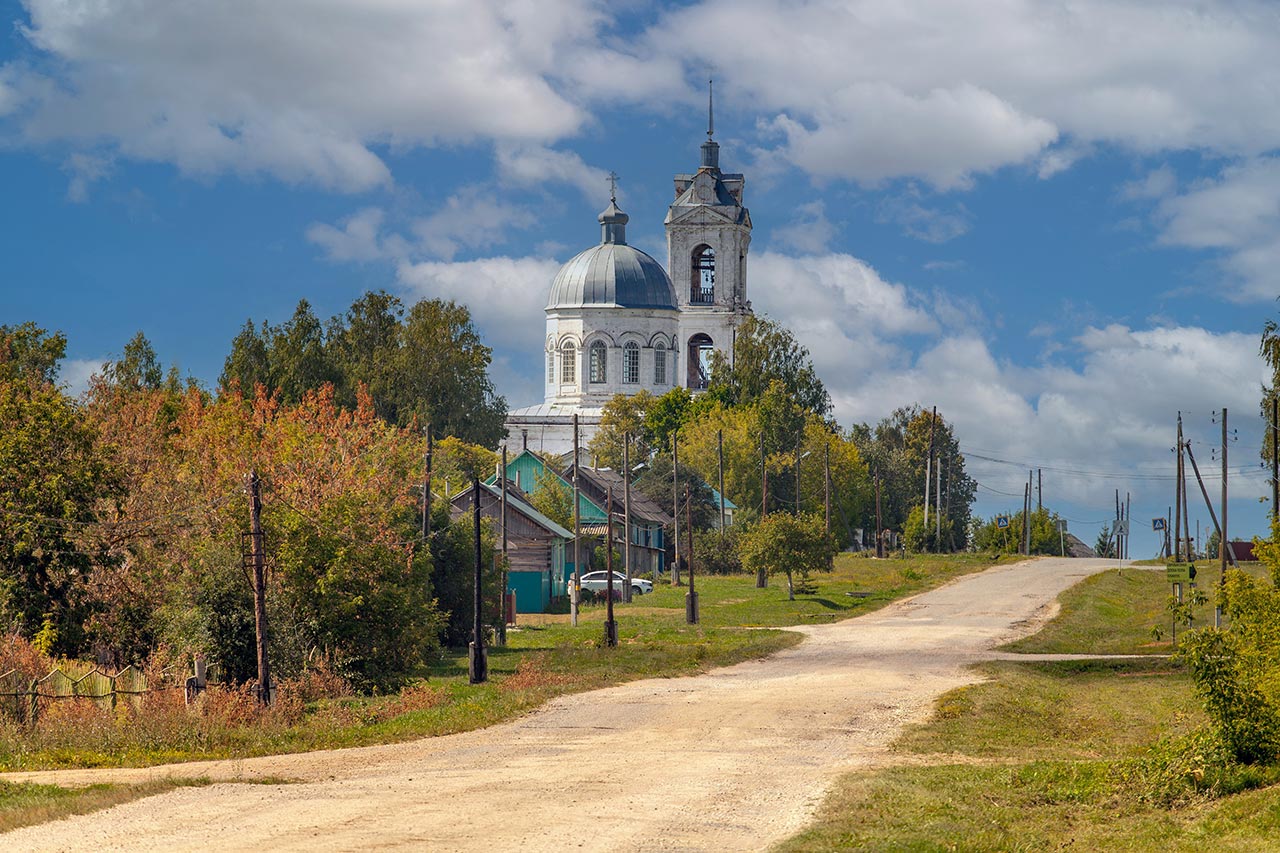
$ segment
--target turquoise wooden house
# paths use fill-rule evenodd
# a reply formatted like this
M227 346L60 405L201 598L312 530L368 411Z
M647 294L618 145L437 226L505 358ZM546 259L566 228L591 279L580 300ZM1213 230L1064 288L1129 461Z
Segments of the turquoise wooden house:
M508 593L515 592L517 613L547 613L553 598L567 595L568 581L573 569L569 560L572 551L573 534L532 507L521 492L509 483L507 499ZM484 482L481 486L481 515L492 520L501 537L501 487ZM451 512L456 518L472 511L472 492L469 488L450 499Z

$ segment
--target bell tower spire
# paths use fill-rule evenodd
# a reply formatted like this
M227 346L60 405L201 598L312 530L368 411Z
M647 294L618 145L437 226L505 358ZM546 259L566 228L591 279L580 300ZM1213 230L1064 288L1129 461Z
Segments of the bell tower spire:
M701 145L701 156L700 169L719 170L718 158L719 152L719 144L713 140L714 126L713 101L713 81L709 79L708 84L708 119L707 140Z

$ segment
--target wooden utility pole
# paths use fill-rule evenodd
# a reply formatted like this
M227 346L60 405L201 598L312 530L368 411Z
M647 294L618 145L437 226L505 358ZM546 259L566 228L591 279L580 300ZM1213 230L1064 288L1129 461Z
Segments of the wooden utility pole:
M799 516L802 510L801 504L800 462L802 449L803 431L797 437L794 461L795 505L795 515Z
M720 536L723 541L726 525L726 514L724 472L723 433L722 429L717 431L718 477L718 489L720 497L719 503L720 519Z
M629 460L629 452L630 438L629 433L624 433L623 466L623 479L624 549L623 554L625 566L625 578L626 584L623 594L624 601L630 603L632 599L632 569L631 542L632 536L630 518L630 482L631 472Z
M1219 534L1220 542L1224 540L1223 529L1219 524L1218 519L1213 507L1203 480L1200 473L1189 441L1186 446L1187 457L1190 462L1215 530ZM1236 566L1233 552L1227 551L1227 557L1233 566ZM1197 531L1197 540L1199 537L1199 521Z
M507 610L507 589L508 577L507 573L508 557L508 500L506 475L508 459L507 449L505 441L502 448L502 461L499 473L500 489L501 562L499 577L499 618L496 638L498 647L506 647Z
M261 485L256 470L251 470L249 477L251 526L251 539L258 685L258 699L263 704L271 704L272 690L268 657L268 645L269 631L265 601L266 595L265 546L261 523Z
M484 645L483 624L483 592L480 488L478 474L473 473L472 480L473 502L474 572L473 609L473 634L469 649L469 683L476 684L487 681L487 652Z
M1041 468L1037 468L1037 513L1043 510L1043 472Z
M425 462L425 473L423 486L421 536L424 542L429 540L430 534L431 486L433 451L433 441L431 424L427 423L425 430L426 439Z
M1024 502L1022 547L1020 550L1022 554L1029 556L1030 542L1030 508L1031 482L1030 477L1024 487Z
M1175 521L1173 558L1175 562L1181 562L1183 552L1181 538L1182 507L1183 469L1182 440L1182 429L1181 414L1179 410L1177 419L1175 485L1174 517Z
M935 538L934 543L935 551L940 553L942 550L941 535L941 479L942 469L940 458L935 468Z
M1188 561L1195 560L1195 544L1191 537L1189 521L1189 499L1187 491L1186 460L1185 453L1187 443L1184 438L1183 445L1179 447L1181 471L1180 484L1180 491L1182 502L1183 522L1183 529L1185 536L1185 555ZM1199 522L1197 522L1197 538L1199 531Z
M1227 565L1228 535L1228 428L1227 420L1228 410L1224 406L1222 410L1222 449L1221 508L1222 518L1220 538L1220 586L1225 585L1225 573Z
M686 484L685 491L686 529L688 541L688 575L689 587L686 596L686 624L697 624L699 619L698 596L695 587L694 553L694 538L691 511L691 503L690 486Z
M576 627L579 621L580 583L581 573L580 522L579 454L579 416L576 412L573 416L573 464L572 475L574 542L573 547L573 573L570 580L571 625Z
M673 544L673 564L671 576L671 585L680 586L680 565L681 561L680 538L680 512L678 482L678 426L672 433L672 452L673 522L674 539Z
M830 461L830 445L829 441L824 444L824 505L825 531L829 541L831 537L831 484ZM829 552L828 567L833 569L834 554Z
M768 495L767 460L764 430L762 423L760 441L761 475L762 494L761 513L761 522L767 517ZM757 570L756 587L760 589L767 588L767 571L762 567Z
M929 518L929 508L930 492L936 421L936 405L932 410L928 449L926 461L926 467L923 509L923 530L927 534Z
M607 487L605 536L607 589L606 618L604 625L604 640L606 647L612 648L617 646L617 628L614 616L614 590L613 541L614 515L612 485Z
M1124 511L1124 517L1127 523L1126 528L1127 531L1131 526L1131 496L1129 492L1126 492ZM1129 550L1130 538L1129 533L1126 533L1124 541L1124 558L1129 560L1130 556Z
M1280 387L1273 390L1271 413L1272 462L1272 523L1280 522Z
M881 494L880 477L877 469L874 477L875 489L876 523L876 554L877 558L882 558L885 556L884 549L881 508Z

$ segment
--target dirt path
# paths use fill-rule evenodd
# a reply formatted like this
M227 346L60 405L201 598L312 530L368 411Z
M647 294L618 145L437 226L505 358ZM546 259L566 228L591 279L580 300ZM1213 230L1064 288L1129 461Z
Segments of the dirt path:
M767 660L750 662L696 677L645 681L563 698L520 720L480 731L395 745L234 761L196 763L141 770L73 771L3 776L69 784L181 774L226 779L284 777L303 781L292 785L223 784L179 790L88 815L0 836L3 850L387 849L504 851L617 850L759 850L803 828L837 774L888 762L888 746L905 724L923 718L940 693L975 679L965 665L991 656L990 647L1029 632L1053 611L1057 594L1089 574L1117 566L1115 561L1042 559L972 575L863 617L829 625L799 628L808 640Z

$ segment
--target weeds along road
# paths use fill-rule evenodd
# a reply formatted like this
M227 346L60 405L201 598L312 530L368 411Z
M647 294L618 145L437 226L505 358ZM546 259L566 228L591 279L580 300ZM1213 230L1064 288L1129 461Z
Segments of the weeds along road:
M976 573L861 618L800 629L807 641L772 657L688 678L643 681L559 699L523 719L489 729L395 745L145 769L11 774L2 778L72 784L100 781L130 781L176 774L234 780L271 777L299 780L287 785L222 784L177 790L103 811L0 835L0 849L16 850L350 850L395 848L444 851L681 850L759 850L793 834L808 822L835 775L888 761L887 747L905 724L924 718L940 693L976 679L965 665L987 657L990 647L1030 632L1056 608L1056 595L1089 574L1116 567L1115 560L1041 559Z

